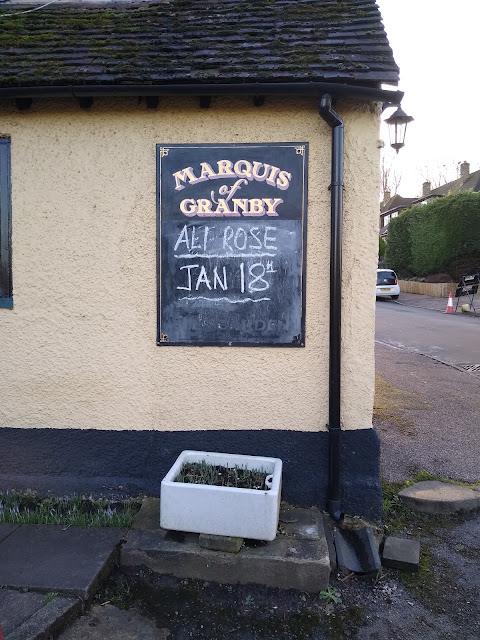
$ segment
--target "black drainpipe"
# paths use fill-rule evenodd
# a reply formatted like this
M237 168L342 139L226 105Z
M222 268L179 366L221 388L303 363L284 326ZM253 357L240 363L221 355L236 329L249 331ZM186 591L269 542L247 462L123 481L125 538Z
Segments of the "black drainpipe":
M328 93L320 98L319 112L321 116L332 129L331 178L331 218L330 263L330 312L329 335L329 421L328 425L329 435L328 458L329 478L328 482L327 507L330 515L336 522L343 523L343 518L340 499L341 454L341 423L340 419L341 395L341 322L342 246L343 198L343 164L344 124L342 119L332 108L332 98Z

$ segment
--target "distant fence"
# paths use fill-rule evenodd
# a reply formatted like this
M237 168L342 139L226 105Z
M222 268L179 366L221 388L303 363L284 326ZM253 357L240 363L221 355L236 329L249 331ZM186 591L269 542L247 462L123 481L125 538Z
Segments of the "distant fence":
M457 287L457 283L428 283L402 280L398 280L401 292L418 294L431 296L434 297L447 298L450 292L454 292Z

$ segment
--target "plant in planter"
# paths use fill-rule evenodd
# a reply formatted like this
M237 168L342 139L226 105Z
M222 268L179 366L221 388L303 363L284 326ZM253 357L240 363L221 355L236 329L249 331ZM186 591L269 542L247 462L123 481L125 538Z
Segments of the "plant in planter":
M276 535L280 505L282 464L281 459L209 452L183 451L161 483L160 524L165 529L240 537L262 540L273 540Z

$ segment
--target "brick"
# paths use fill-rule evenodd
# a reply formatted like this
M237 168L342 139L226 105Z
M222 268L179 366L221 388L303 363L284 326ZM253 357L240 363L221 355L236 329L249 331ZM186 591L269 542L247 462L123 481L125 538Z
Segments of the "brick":
M385 539L382 560L382 564L386 567L394 568L406 571L410 571L414 572L418 571L420 558L420 542L416 540L407 539L390 536Z
M244 542L244 539L240 537L234 537L209 534L200 534L198 541L199 546L205 549L216 551L231 553L238 553L242 547Z

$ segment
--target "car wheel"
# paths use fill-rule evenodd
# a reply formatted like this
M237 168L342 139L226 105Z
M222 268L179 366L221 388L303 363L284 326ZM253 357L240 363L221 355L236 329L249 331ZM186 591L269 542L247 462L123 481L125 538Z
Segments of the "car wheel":
M393 295L391 296L392 300L397 300L399 297L398 293L397 295Z

